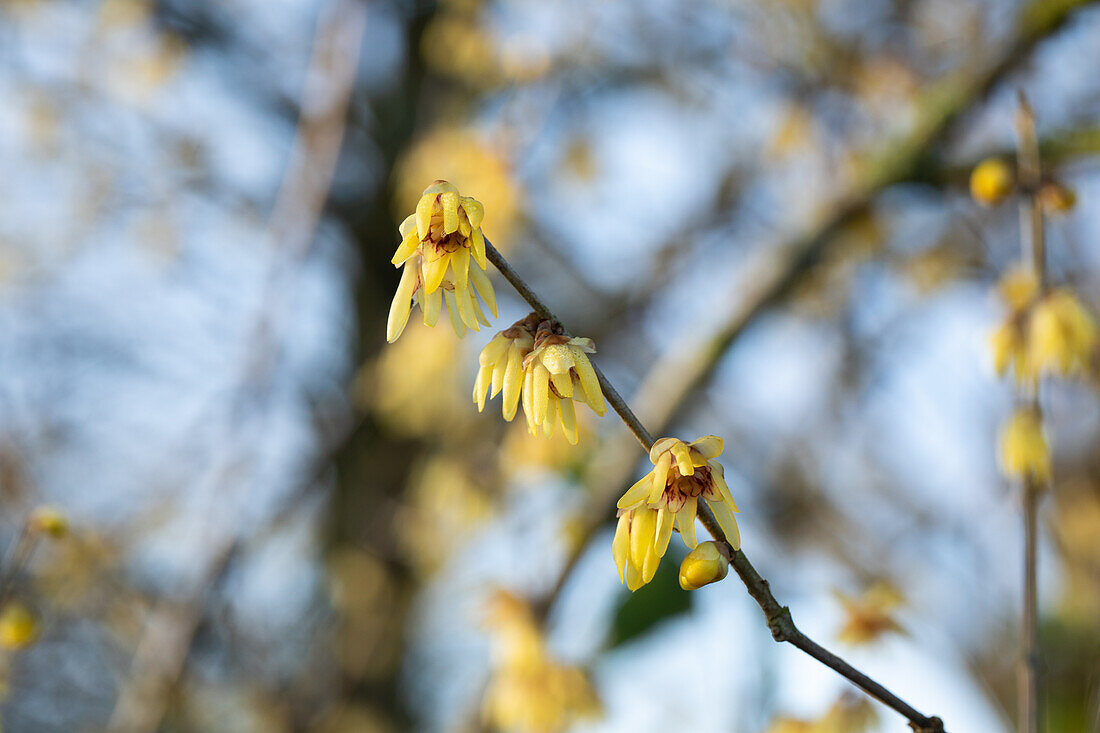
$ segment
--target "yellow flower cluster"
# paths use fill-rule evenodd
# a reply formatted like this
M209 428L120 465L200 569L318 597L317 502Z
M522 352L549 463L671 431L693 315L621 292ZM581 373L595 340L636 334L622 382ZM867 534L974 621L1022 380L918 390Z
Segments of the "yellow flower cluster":
M1028 268L1018 267L1006 273L999 285L999 293L1009 309L1007 319L991 334L990 342L995 370L1002 376L1011 368L1020 384L1033 384L1040 374L1080 375L1088 372L1093 363L1097 346L1097 330L1093 318L1070 290L1063 288L1054 290L1040 297L1038 280Z
M452 326L459 337L465 336L467 328L478 332L480 325L489 325L475 295L475 290L495 317L496 313L495 293L486 273L487 266L485 240L480 227L485 214L483 206L473 198L460 196L456 188L445 181L436 181L424 191L413 213L400 224L401 243L391 261L396 266L403 267L403 272L390 309L387 327L387 340L392 343L400 336L407 323L414 300L421 307L425 325L434 326L446 301Z
M580 719L595 717L601 713L601 705L582 669L560 663L550 655L529 606L508 592L498 591L490 603L488 618L494 637L495 664L482 704L483 718L495 729L528 733L550 733L564 730Z
M903 629L893 617L894 610L903 603L904 599L899 590L891 584L879 581L873 584L858 597L853 597L839 591L833 592L844 608L846 619L838 634L838 640L853 645L861 645L871 643L887 632L902 633Z
M534 313L495 336L479 356L479 371L472 396L479 410L483 410L487 391L491 398L502 392L502 410L504 418L509 421L515 416L518 404L522 402L530 434L535 435L541 430L549 438L559 423L569 443L577 444L578 430L574 401L587 403L600 417L607 411L598 379L587 354L596 352L592 340L566 336L549 321L541 320Z
M724 478L724 469L715 459L723 452L724 441L718 436L705 436L687 444L675 438L663 438L655 442L650 451L650 458L655 467L628 490L618 501L619 518L612 549L621 580L632 591L651 581L668 546L674 526L690 549L697 548L694 523L700 498L705 499L734 550L740 548L740 538L734 514L738 511Z
M1007 476L1022 479L1029 479L1041 485L1046 484L1051 478L1051 460L1048 445L1043 433L1039 416L1034 410L1022 409L1015 413L1003 428L1000 437L1000 456L1002 470Z

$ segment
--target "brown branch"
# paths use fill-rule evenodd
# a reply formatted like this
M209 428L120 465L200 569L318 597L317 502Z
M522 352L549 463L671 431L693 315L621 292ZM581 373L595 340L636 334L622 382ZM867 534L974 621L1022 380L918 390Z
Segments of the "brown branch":
M767 581L760 576L743 552L730 549L730 562L745 586L749 594L760 606L776 641L789 643L852 682L873 697L894 710L907 719L914 730L923 733L944 733L943 722L937 717L925 716L879 683L815 642L796 628L788 608L780 605L771 592ZM486 240L486 257L502 274L539 316L560 322L495 248ZM597 368L603 394L647 453L654 442L651 435L615 388ZM731 549L727 539L710 510L701 503L697 513L700 521L714 539Z

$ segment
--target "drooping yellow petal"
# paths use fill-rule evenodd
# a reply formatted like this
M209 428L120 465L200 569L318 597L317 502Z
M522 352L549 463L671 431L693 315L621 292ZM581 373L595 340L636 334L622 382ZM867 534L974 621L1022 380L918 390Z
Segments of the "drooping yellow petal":
M455 295L453 301L448 301L449 307L452 302L456 303L458 308L461 319L468 328L473 331L478 332L480 328L471 303L469 291L465 289L459 289L457 288L453 291L447 290L449 296L452 292Z
M624 582L624 569L628 560L630 540L629 533L630 517L625 513L619 517L612 545L612 550L619 576L620 582Z
M550 378L559 396L572 399L573 395L573 387L572 378L568 372L564 373L556 373L549 369L550 373Z
M534 411L533 402L534 384L533 371L529 370L525 370L523 387L521 391L522 395L522 404L524 411L529 433L534 436L536 432L536 423L534 419Z
M438 290L443 280L451 261L451 255L444 255L433 261L426 262L424 269L424 289L427 294L431 294Z
M443 226L444 234L450 234L457 231L459 227L459 217L458 213L459 197L457 193L453 192L444 192L439 195L439 200L443 215Z
M468 279L470 259L470 249L463 247L451 254L451 270L453 274L456 289L460 289L465 290L468 285Z
M483 233L479 228L475 228L472 232L470 239L472 254L475 261L483 271L487 269L486 245Z
M535 411L534 417L536 424L541 424L545 421L548 408L549 398L549 371L540 363L536 362L533 367L533 404Z
M708 505L713 512L726 537L726 539L732 548L737 551L740 547L740 539L739 530L734 516L727 505L722 502L707 501Z
M465 211L469 220L470 226L475 229L479 228L484 218L484 206L478 201L471 197L463 197L461 201L461 206Z
M626 566L625 577L625 581L628 588L632 593L645 584L642 577L640 569L632 562Z
M481 298L489 308L494 317L497 317L497 308L494 291L491 283L483 267L471 267L469 270L469 279L472 284Z
M655 547L651 545L647 550L642 569L642 575L644 583L649 583L653 578L659 566L661 557L658 554Z
M557 422L558 414L558 408L559 400L556 398L548 398L546 405L546 413L544 421L542 425L544 436L548 438L552 436Z
M418 276L416 266L404 267L400 281L391 304L387 322L387 341L392 343L401 335L407 323L411 309L413 294L416 288Z
M662 453L653 471L653 482L649 501L654 504L660 497L667 487L668 475L671 467L672 457L669 452Z
M418 239L422 241L428 238L430 232L431 218L437 198L435 195L423 195L418 202L416 210L416 222Z
M640 568L644 566L646 556L653 546L656 528L656 511L644 506L635 510L630 535L631 562Z
M466 327L462 320L453 290L444 290L444 295L447 302L447 306L451 323L456 335L460 338L464 337L466 331Z
M478 323L487 327L491 325L490 322L484 314L472 289L467 289L466 292Z
M620 509L626 509L642 501L648 497L652 484L652 473L647 473L646 475L630 487L618 501L616 506Z
M665 437L655 441L649 452L649 456L652 463L656 465L662 453L670 449L679 439L669 437Z
M504 419L508 421L512 420L516 412L522 384L522 357L519 347L513 344L508 353L503 384L503 403L502 407Z
M599 381L591 364L586 356L579 352L574 352L575 362L574 368L579 377L586 396L586 401L597 415L603 416L606 412L606 408Z
M575 411L572 399L566 398L559 399L558 409L562 428L568 442L573 445L576 445L578 441L578 435Z
M719 493L724 503L726 503L733 512L739 511L733 498L727 483L724 478L723 472L720 465L710 460L708 463L712 470L712 480Z
M418 251L419 243L413 231L406 237L402 241L391 260L392 265L399 266L411 257Z
M512 340L498 333L482 350L479 355L479 366L491 366L503 358L504 358L512 344Z
M697 497L689 497L686 501L682 509L677 514L676 521L677 527L686 546L693 550L698 544L695 529L695 521L697 510Z
M483 365L479 367L473 390L473 400L477 405L479 413L483 411L487 392L489 388L489 382L491 374L491 369Z
M495 397L503 389L506 371L508 366L508 357L505 355L494 363L492 374L492 384L491 397Z
M420 293L426 307L423 308L424 320L425 325L433 328L436 324L442 308L443 296L439 290L429 294L424 293L422 288L417 292Z
M655 549L658 556L663 557L667 549L674 525L675 515L669 511L667 505L658 509L657 518L657 526L655 538Z
M414 213L406 217L399 226L399 231L403 240L416 232L416 214Z

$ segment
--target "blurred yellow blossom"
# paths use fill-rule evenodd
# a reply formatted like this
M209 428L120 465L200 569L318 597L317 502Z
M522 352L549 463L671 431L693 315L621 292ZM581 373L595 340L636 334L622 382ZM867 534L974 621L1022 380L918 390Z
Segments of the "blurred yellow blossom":
M539 319L533 313L495 336L479 354L479 369L473 392L473 398L480 413L484 408L487 391L490 398L502 392L502 411L505 421L511 421L516 413L524 380L523 371L524 358L534 349L534 339Z
M1012 192L1015 185L1015 178L1013 169L1005 160L998 158L989 158L979 163L972 171L969 184L972 197L980 204L986 206L994 206L1005 200Z
M415 211L400 224L400 233L403 239L391 261L396 266L403 267L403 272L390 309L387 327L387 340L392 343L404 330L414 300L420 306L425 324L434 327L445 299L453 329L460 338L468 328L478 332L480 324L489 325L474 294L475 290L495 317L496 313L495 293L485 271L487 266L485 240L480 228L485 208L473 198L460 196L456 187L446 181L438 180L423 191Z
M27 526L32 532L48 535L56 539L64 538L68 534L69 528L68 521L60 511L55 507L47 505L43 505L34 509L28 517Z
M724 469L715 459L723 450L723 440L716 436L705 436L687 444L675 438L663 438L655 442L649 453L654 468L628 490L617 502L620 514L612 548L620 578L632 592L653 579L661 558L665 555L674 525L690 550L697 546L694 525L699 497L706 500L733 549L740 549L740 539L734 513L738 511L724 478Z
M890 583L880 581L873 584L857 597L850 596L838 590L833 593L844 608L846 619L837 636L840 641L854 645L868 644L875 641L887 632L900 633L904 631L891 614L903 603L904 598L898 589Z
M706 585L724 579L728 573L730 557L724 545L712 541L708 541L700 544L687 555L682 562L679 574L679 583L684 590L696 590Z
M1033 269L1029 265L1017 264L1006 271L999 280L997 287L998 294L1013 313L1019 312L1031 306L1039 293L1039 281Z
M874 728L878 721L878 717L871 702L865 698L844 694L818 720L807 720L784 716L776 717L767 729L767 733L864 733Z
M1097 332L1094 320L1070 289L1061 288L1048 294L1037 303L1031 317L1029 333L1029 358L1035 371L1072 375L1084 373L1090 368L1097 343Z
M7 649L14 650L21 649L34 642L38 635L38 624L34 616L26 606L17 602L10 602L0 612L0 646Z
M601 714L601 705L588 679L581 669L563 663L551 658L529 605L505 591L497 591L489 603L487 621L493 636L494 664L482 707L483 716L487 723L501 730L528 733L548 733L564 730L578 720Z
M586 402L600 417L607 412L597 376L586 354L596 352L591 339L564 336L547 321L542 321L535 334L534 349L523 359L523 373L522 400L530 434L537 434L540 426L547 437L551 436L559 422L566 437L572 445L578 442L577 422L573 402Z
M440 178L451 182L461 190L474 191L488 213L482 225L483 232L503 251L508 247L517 218L520 189L510 172L504 156L473 130L439 127L417 140L397 163L395 171L396 187L394 203L399 216L416 207L421 195L424 181Z
M1002 471L1011 478L1030 479L1043 485L1051 479L1051 460L1047 442L1043 434L1041 422L1038 414L1032 409L1019 409L1002 428L1000 439L1000 455Z

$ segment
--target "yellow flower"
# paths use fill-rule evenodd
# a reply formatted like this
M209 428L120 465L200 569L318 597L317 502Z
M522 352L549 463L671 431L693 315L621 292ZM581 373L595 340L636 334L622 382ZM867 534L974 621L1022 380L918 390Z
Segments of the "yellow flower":
M833 592L844 608L847 619L837 636L839 640L853 645L868 644L888 632L902 633L903 629L892 616L892 612L904 601L903 595L892 585L884 582L875 582L857 598L838 591Z
M723 579L728 573L730 558L724 546L712 541L708 541L700 544L687 555L682 562L679 575L680 586L685 590L696 590L706 585Z
M1034 381L1035 376L1031 368L1027 349L1019 323L1017 319L1010 319L997 328L990 336L990 346L993 356L993 364L997 374L1003 377L1011 366L1020 383Z
M1096 323L1069 289L1059 289L1050 293L1037 304L1031 316L1029 331L1029 357L1036 372L1052 372L1067 375L1083 373L1090 366L1097 343Z
M556 424L560 422L564 434L571 444L577 444L577 422L573 404L574 400L587 403L597 415L605 415L606 408L598 379L586 353L596 353L591 339L568 337L558 332L549 321L544 321L538 326L534 339L534 348L523 360L524 381L522 388L522 401L530 434L537 434L540 425L547 438L553 434Z
M521 600L504 591L498 591L490 601L488 620L494 637L494 666L482 705L482 714L486 721L499 730L544 733L564 730L579 718L590 717L600 712L600 703L583 671L578 668L563 664L551 656L529 606Z
M479 369L473 392L473 399L480 413L483 409L488 391L490 399L503 391L502 412L505 420L511 421L516 414L524 381L523 370L524 358L534 349L534 339L539 319L535 314L531 314L495 336L481 352L479 358Z
M1030 307L1039 293L1039 281L1032 267L1020 263L1006 270L999 281L997 287L998 293L1009 308L1012 313L1018 313Z
M26 607L19 603L9 603L0 614L0 646L13 650L18 650L30 644L38 637L38 627L36 619Z
M996 158L989 158L981 162L973 169L970 179L970 189L972 197L980 204L986 206L993 206L999 204L1010 195L1015 185L1013 170L1006 161Z
M28 528L34 532L48 535L56 539L64 538L67 534L69 529L68 521L60 511L54 507L46 505L42 505L33 510L27 521Z
M387 327L387 340L392 343L400 336L408 320L414 299L421 308L426 326L435 326L445 299L452 326L459 337L465 336L466 328L479 331L479 324L490 325L478 303L475 291L496 316L495 294L485 271L487 267L484 236L480 230L485 208L473 198L461 197L454 186L444 181L436 181L424 191L414 212L399 225L402 241L391 261L404 269L390 309Z
M724 478L724 469L715 459L723 451L723 440L716 436L705 436L687 444L675 438L663 438L655 442L650 451L650 458L655 467L625 493L617 503L620 515L612 549L621 579L632 591L651 581L666 550L675 524L689 549L697 547L694 522L699 498L706 499L733 550L740 549L740 538L734 514L738 511Z
M1015 413L1002 430L1000 437L1000 454L1002 471L1008 476L1023 479L1029 478L1042 485L1049 481L1051 474L1051 461L1050 454L1039 417L1033 410L1023 409Z

